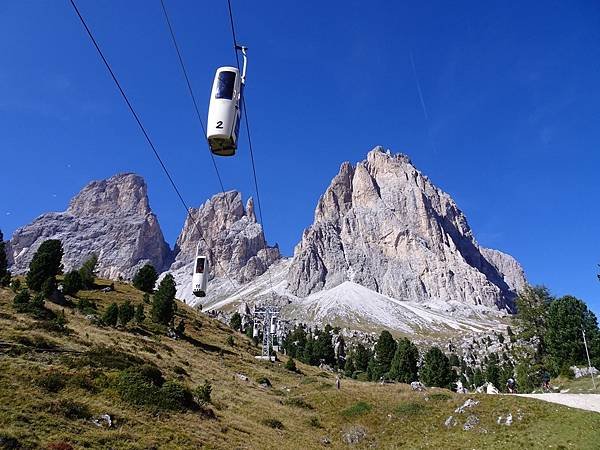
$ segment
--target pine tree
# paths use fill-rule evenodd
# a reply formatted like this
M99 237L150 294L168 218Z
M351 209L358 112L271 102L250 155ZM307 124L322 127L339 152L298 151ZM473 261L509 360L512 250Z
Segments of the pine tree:
M63 283L63 293L67 295L75 295L83 286L81 278L79 271L74 270L67 273L64 278Z
M473 373L472 380L472 385L476 388L482 386L485 382L485 378L481 369L480 368L476 368Z
M50 277L46 279L42 285L41 289L41 293L43 297L43 298L48 299L52 298L53 295L56 290L57 286L56 280L55 277Z
M135 311L135 321L139 324L143 323L145 319L144 305L143 303L138 305Z
M600 341L600 334L596 317L583 301L568 295L560 298L551 303L548 309L547 322L546 345L548 355L557 369L561 367L587 363L586 355L581 330L585 330L587 340L591 355L593 357Z
M547 329L547 318L548 308L553 299L546 287L542 286L526 286L516 299L517 310L516 321L519 326L519 337L525 340L535 343L536 347L535 360L539 362L545 354L545 340Z
M0 285L4 287L8 286L10 283L10 272L8 272L8 262L6 252L5 242L3 240L3 235L0 229Z
M355 366L358 371L366 372L368 367L369 362L371 358L370 351L365 348L363 344L359 343L356 347L353 356Z
M82 286L85 289L92 289L95 284L95 270L98 260L97 254L92 254L83 264L79 270Z
M421 371L421 381L427 386L433 386L447 388L451 388L452 383L455 379L455 375L450 366L449 360L441 350L437 347L433 347L425 354Z
M151 264L146 264L136 274L133 279L133 286L140 290L151 294L154 290L155 285L158 278L158 274L155 269Z
M181 319L177 326L175 327L175 331L176 335L180 337L184 336L185 332L185 323L184 319Z
M378 340L375 346L375 351L373 360L373 364L371 364L371 380L378 380L382 377L386 376L390 369L392 360L396 351L397 344L391 334L386 330L382 331Z
M231 317L229 324L231 328L237 331L241 331L242 323L242 318L239 312L235 312Z
M354 359L352 354L350 354L346 359L344 369L344 375L351 378L356 370L354 363Z
M119 307L119 320L121 325L124 326L128 324L134 317L135 311L134 307L128 299Z
M169 325L172 321L174 316L175 304L176 284L172 274L167 274L161 282L158 289L153 297L151 314L153 322Z
M324 330L316 332L315 336L315 340L313 349L314 353L314 358L318 362L322 362L331 365L335 364L335 354L332 342L331 331L331 326L326 326Z
M502 388L500 381L500 368L498 364L498 357L492 353L489 358L486 366L485 375L487 382L491 383L497 388Z
M45 240L40 246L34 255L29 266L29 271L26 278L28 287L36 291L40 291L44 282L50 278L55 278L62 270L61 262L63 254L62 243L58 240Z
M399 381L403 383L409 383L418 380L418 374L417 365L419 358L419 353L417 348L408 338L402 338L399 342L390 367L389 376L391 379Z
M297 368L294 360L291 356L287 361L285 365L285 368L290 371L295 372L297 372Z
M102 320L105 325L114 327L117 325L119 317L119 306L115 303L111 303L102 316Z
M452 367L460 367L460 361L458 357L455 353L451 353L449 357L449 362L451 366Z

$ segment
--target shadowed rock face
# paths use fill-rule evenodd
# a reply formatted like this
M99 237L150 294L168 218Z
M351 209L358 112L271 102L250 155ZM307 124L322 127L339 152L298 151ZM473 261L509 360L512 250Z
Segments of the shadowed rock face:
M147 187L142 177L134 174L119 174L105 180L91 182L86 186L71 201L66 212L43 214L28 225L16 230L10 242L12 262L11 270L15 273L25 273L34 253L45 239L61 239L64 251L63 264L66 271L77 268L94 252L99 257L97 274L102 277L113 278L120 276L131 278L146 262L154 265L159 271L167 267L171 260L171 253L169 247L165 241L157 219L150 209L147 194Z
M378 147L368 153L367 159L354 166L345 162L316 207L314 222L303 234L301 242L297 245L287 278L290 291L301 297L351 281L394 298L423 302L430 301L456 301L512 309L515 293L525 282L522 269L513 258L501 252L479 248L465 217L450 196L436 187L414 167L406 155L393 155Z
M240 192L231 191L217 194L197 209L191 209L175 247L176 259L169 270L176 272L192 262L196 253L196 247L199 243L201 253L208 256L211 275L219 277L228 276L240 283L245 283L264 273L270 265L281 257L278 246L271 247L266 246L262 226L256 222L253 200L249 199L244 209Z

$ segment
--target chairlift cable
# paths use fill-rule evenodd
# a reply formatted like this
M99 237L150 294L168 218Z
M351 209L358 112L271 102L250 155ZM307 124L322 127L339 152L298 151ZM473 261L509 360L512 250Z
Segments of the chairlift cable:
M260 221L263 228L264 242L265 257L268 263L268 257L266 234L262 210L259 187L253 148L247 112L247 104L244 97L242 97L242 105L241 105L244 115L244 119L250 154L251 160L254 184L257 199L257 203ZM227 0L228 9L234 50L238 72L240 69L238 50L239 46L237 40L235 29L235 23L231 4L231 0ZM273 283L271 274L268 265L267 267L267 272L269 276L269 281L271 288L272 296L274 297Z
M200 239L209 247L209 245L205 238L199 226L197 221L194 217L190 208L185 201L180 191L159 154L149 135L132 105L120 84L116 76L93 35L85 20L76 5L74 0L70 0L71 5L79 18L89 37L110 74L116 86L138 125L170 183L177 195L187 214L194 222L196 228L200 235ZM231 278L218 261L219 265L235 289L237 287Z
M162 8L165 18L179 61L187 86L190 96L192 100L196 115L202 131L203 139L208 143L206 136L206 128L200 114L199 109L191 84L178 43L177 42L173 28L165 5L164 0L160 0ZM225 193L224 185L214 156L207 145L207 149L209 152L223 195Z

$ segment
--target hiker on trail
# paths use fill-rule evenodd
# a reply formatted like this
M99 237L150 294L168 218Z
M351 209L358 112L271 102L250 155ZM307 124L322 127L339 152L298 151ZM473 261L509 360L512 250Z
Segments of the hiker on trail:
M550 379L550 375L547 370L543 369L542 378L542 388L545 390L550 390L550 383L549 385Z
M517 393L516 384L515 380L512 377L508 379L506 384L507 392L511 394L515 394Z
M336 389L339 390L341 386L341 381L339 375L336 375L335 386L336 384Z

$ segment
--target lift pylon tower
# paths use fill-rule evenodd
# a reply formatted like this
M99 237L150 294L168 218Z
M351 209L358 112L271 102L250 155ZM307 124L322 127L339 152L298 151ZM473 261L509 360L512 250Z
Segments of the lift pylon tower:
M279 315L280 307L267 305L268 306L259 306L255 307L253 317L254 323L262 323L263 337L262 351L261 358L264 359L271 359L270 350L272 348L277 326L276 320Z

